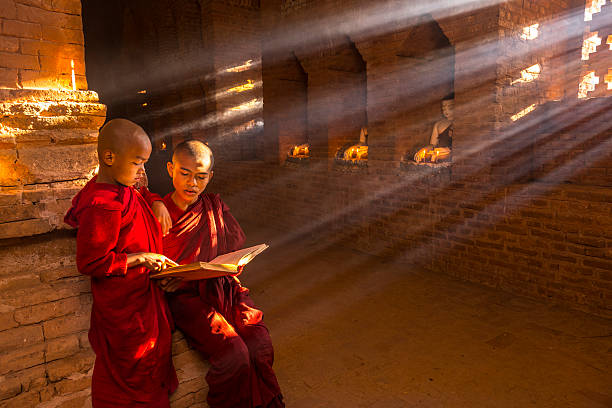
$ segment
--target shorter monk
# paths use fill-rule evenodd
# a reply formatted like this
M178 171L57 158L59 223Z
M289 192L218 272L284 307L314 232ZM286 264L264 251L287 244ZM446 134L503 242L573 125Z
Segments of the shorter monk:
M149 271L162 269L167 265L177 265L163 255L161 229L146 201L132 186L144 176L144 165L151 152L151 142L141 127L125 119L110 120L101 130L98 140L99 173L76 195L64 221L78 230L76 261L79 272L90 276L93 299L89 339L96 356L92 380L92 403L94 408L140 407L169 408L169 394L175 390L178 384L171 357L171 315L162 290L149 279Z
M183 283L179 289L172 293L166 293L176 326L184 333L190 344L209 360L211 367L206 377L209 387L207 402L211 408L225 408L284 407L281 392L272 366L274 357L271 339L267 328L262 321L263 313L254 307L248 291L235 276L210 279ZM212 177L214 159L211 151L202 141L190 140L176 146L172 160L167 166L175 190L163 199L171 216L172 227L163 240L164 254L182 264L200 261L209 261L219 255L240 249L244 244L245 234L218 194L205 194L204 190Z

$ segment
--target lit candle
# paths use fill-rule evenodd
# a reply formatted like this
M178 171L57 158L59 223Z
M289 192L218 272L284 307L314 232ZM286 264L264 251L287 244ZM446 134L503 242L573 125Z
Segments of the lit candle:
M72 89L74 91L76 91L75 71L74 68L74 60L71 60L71 71Z

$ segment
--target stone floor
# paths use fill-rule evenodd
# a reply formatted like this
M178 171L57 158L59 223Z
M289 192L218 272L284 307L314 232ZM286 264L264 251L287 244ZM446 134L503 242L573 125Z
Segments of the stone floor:
M410 265L389 262L337 247L328 248L316 243L283 243L282 233L246 227L249 243L268 242L272 247L251 263L242 277L256 303L263 309L272 335L276 354L275 368L289 408L380 407L612 407L612 322L604 319L442 276L411 269Z

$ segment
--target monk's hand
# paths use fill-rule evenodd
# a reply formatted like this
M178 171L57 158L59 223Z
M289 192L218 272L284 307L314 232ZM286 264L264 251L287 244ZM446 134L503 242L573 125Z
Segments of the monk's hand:
M172 221L168 210L163 201L156 201L152 204L151 208L155 216L158 220L161 226L163 235L167 235L169 231L172 226Z
M263 318L263 312L260 310L251 307L243 303L238 303L235 307L234 311L235 315L235 319L240 322L244 325L251 325L259 323Z
M141 265L152 271L160 271L170 266L178 266L178 264L172 260L168 258L163 255L155 253L137 253L133 254L129 254L127 258L127 266L130 267L134 266Z
M175 278L168 277L168 278L159 279L158 282L159 287L163 290L167 292L173 292L177 290L182 285L182 281L183 279L179 277L175 277Z

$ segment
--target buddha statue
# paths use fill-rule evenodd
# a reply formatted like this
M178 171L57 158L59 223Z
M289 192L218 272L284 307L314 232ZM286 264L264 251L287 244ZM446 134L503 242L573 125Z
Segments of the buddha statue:
M418 150L414 157L414 161L418 163L423 162L428 162L435 163L441 161L449 160L451 152L453 131L454 97L452 95L442 100L441 107L443 118L435 123L433 127L432 134L430 138L430 144Z

